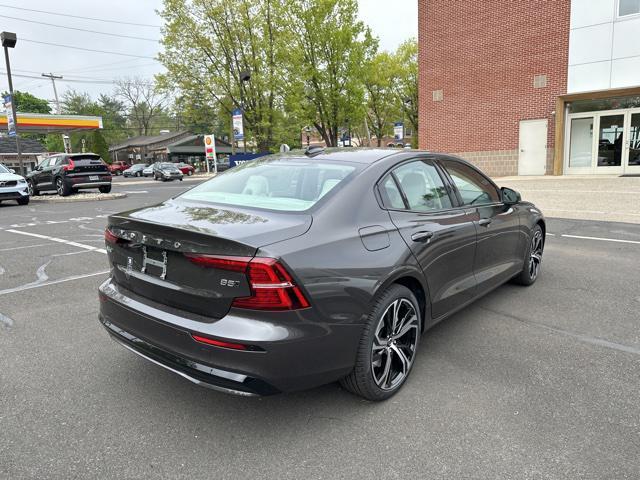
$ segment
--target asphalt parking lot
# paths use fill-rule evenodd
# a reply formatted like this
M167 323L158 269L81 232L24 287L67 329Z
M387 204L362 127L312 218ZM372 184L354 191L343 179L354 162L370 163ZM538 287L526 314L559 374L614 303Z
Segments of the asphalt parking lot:
M195 185L199 180L167 183L118 179L113 190L127 192L127 199L65 204L0 205L0 479L130 478L521 478L637 478L640 474L640 293L638 278L640 263L640 225L573 220L550 219L542 276L530 289L507 284L426 333L412 374L404 388L388 402L373 404L352 396L334 384L306 392L263 398L240 398L202 389L132 354L110 340L98 322L97 286L108 276L103 237L106 216L114 212L156 203Z

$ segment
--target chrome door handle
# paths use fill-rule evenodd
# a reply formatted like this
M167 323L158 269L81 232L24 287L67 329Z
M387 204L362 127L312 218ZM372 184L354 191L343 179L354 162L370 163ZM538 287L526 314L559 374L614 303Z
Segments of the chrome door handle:
M490 218L483 218L479 220L478 223L481 226L488 226L492 223L492 219Z
M411 235L411 239L415 242L426 242L430 240L433 236L433 232L425 231L421 231L423 232L417 232Z

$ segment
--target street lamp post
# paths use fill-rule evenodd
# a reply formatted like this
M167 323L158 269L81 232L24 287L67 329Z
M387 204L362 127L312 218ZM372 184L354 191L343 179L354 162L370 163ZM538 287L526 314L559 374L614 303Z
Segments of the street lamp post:
M240 80L240 87L241 105L243 117L244 118L245 109L244 92L244 82L248 83L251 78L251 73L248 69L240 72L239 78ZM247 146L247 136L245 131L243 141L244 151L245 155L247 151L246 144Z
M24 169L19 136L18 131L18 122L16 114L16 109L13 88L8 48L14 48L17 42L17 37L15 33L8 32L4 32L0 33L0 39L4 50L10 97L11 97L11 106L14 122L14 126L16 142L16 148L20 172L23 176L26 173Z

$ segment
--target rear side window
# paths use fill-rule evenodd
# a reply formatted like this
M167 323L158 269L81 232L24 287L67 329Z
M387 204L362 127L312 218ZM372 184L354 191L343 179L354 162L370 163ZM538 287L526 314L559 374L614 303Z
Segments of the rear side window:
M303 211L308 209L344 181L355 170L354 166L341 163L321 162L303 159L282 160L276 158L249 162L226 171L222 174L188 191L179 197L188 200L197 200L230 205L261 208L283 211Z
M499 202L500 198L497 190L489 180L477 171L459 162L445 160L442 162L457 188L464 205L479 205Z
M435 167L431 164L420 161L415 161L403 165L395 169L393 173L398 180L401 188L409 205L409 209L413 211L425 212L452 208L452 203L441 177Z
M400 192L394 179L391 175L387 175L387 177L381 182L379 190L383 200L384 205L388 208L397 209L405 209L405 205Z

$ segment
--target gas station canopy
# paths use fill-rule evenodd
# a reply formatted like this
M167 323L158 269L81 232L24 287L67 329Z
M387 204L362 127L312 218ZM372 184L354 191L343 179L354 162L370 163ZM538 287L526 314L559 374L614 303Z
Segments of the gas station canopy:
M102 117L92 116L61 115L23 113L17 113L17 128L19 133L25 132L32 133L68 133L82 131L89 131L103 128ZM5 113L0 113L0 131L7 131L7 118Z

